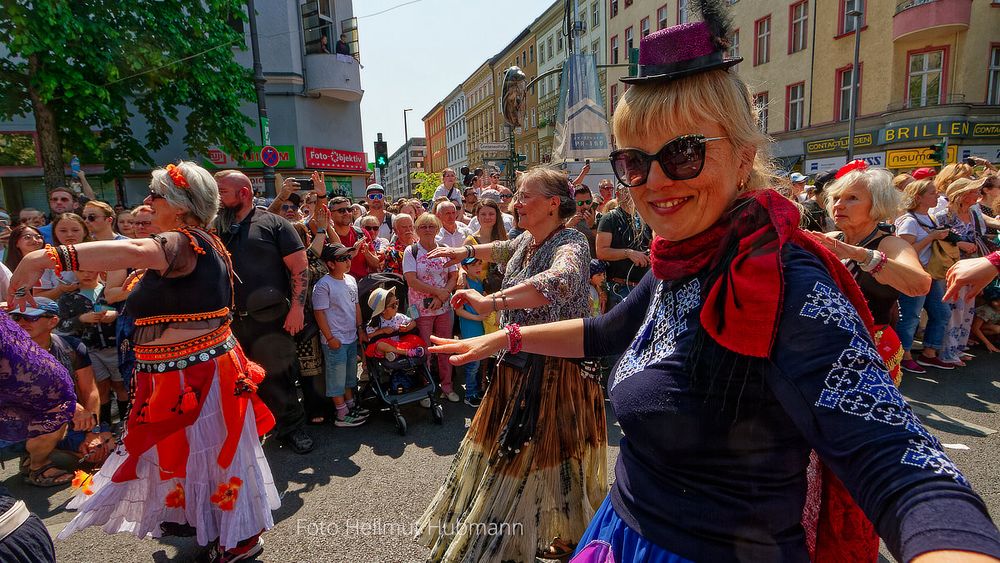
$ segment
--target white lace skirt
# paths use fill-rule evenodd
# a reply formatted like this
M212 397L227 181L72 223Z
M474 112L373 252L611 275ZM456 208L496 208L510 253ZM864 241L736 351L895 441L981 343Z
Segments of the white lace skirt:
M281 505L268 464L258 440L253 408L247 408L236 453L230 466L224 469L218 465L217 458L226 436L226 427L220 399L218 366L198 419L184 430L190 449L185 477L161 480L155 446L140 456L137 466L137 479L113 483L111 478L126 458L123 444L109 458L90 484L91 496L80 492L68 506L80 512L57 537L63 540L78 530L91 526L99 526L107 533L125 532L141 537L161 537L160 522L186 523L196 528L198 544L207 545L217 538L224 549L231 549L241 541L273 527L272 511Z

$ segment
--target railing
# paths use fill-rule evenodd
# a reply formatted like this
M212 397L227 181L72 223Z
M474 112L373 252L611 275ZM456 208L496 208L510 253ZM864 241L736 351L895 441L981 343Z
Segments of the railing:
M895 14L898 14L909 9L919 6L936 2L940 0L897 0L897 2L895 10Z
M950 94L942 97L937 100L928 100L924 103L915 103L910 100L897 101L889 104L886 111L897 111L909 109L914 109L932 107L941 105L958 104L964 104L966 101L966 94Z

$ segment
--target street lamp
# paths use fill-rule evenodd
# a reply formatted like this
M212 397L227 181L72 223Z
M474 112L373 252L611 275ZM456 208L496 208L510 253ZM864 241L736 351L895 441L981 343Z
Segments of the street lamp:
M407 108L403 110L404 136L404 146L406 159L405 164L406 190L409 197L412 197L412 184L410 176L410 148L408 145L409 141L408 132L407 115L406 117L407 112L413 111L413 108Z
M847 162L854 160L854 140L856 127L857 111L857 95L860 76L859 73L859 56L860 44L861 22L862 11L856 8L846 13L853 18L855 38L853 63L852 72L852 83L850 93L849 124L848 147Z

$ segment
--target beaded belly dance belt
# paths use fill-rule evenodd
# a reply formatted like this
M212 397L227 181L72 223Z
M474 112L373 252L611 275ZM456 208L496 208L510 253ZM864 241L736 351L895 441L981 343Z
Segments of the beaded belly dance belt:
M223 356L235 347L237 342L227 323L209 333L180 343L161 345L135 345L135 349L137 371L150 373L161 373L183 369Z

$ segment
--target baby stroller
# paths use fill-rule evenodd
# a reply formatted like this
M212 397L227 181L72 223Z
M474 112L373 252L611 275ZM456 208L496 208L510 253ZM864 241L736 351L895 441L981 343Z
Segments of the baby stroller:
M364 352L364 360L369 376L369 388L374 396L383 404L379 410L391 412L398 432L402 435L406 435L407 423L399 408L402 405L418 402L425 399L429 400L432 417L437 424L443 424L443 407L435 398L436 382L427 365L426 357L399 357L391 360L384 358L372 357ZM393 289L396 297L399 301L398 311L403 312L407 311L407 298L406 285L401 275L388 273L375 273L358 280L359 301L365 326L371 321L373 313L369 303L369 298L376 289Z

